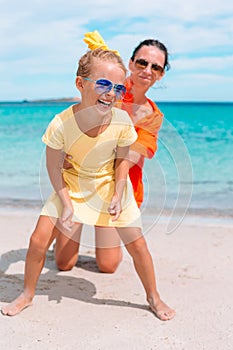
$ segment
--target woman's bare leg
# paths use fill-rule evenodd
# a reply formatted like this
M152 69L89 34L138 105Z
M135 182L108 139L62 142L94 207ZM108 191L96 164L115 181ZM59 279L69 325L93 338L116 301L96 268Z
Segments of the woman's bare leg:
M117 232L115 228L97 227L95 229L96 255L96 260L98 267L101 272L108 273L112 273L116 270L122 259L122 251L120 245L121 241ZM78 260L78 256L80 244L81 228L81 224L75 234L75 241L69 238L60 232L57 227L53 229L56 230L55 257L57 266L59 270L66 271L70 270L74 267Z
M78 260L78 255L79 251L80 241L82 226L81 224L78 224L76 228L75 236L75 240L69 238L63 234L59 230L58 228L55 228L56 232L55 254L55 258L58 269L62 271L68 271L72 269L74 267Z
M101 272L108 273L114 273L119 265L122 259L121 238L120 240L119 235L115 228L108 227L104 227L96 226L95 229L96 254L96 260L98 267Z
M173 318L176 312L172 309L162 301L159 294L157 290L155 274L152 258L147 246L146 242L139 229L135 228L123 228L121 229L117 229L120 236L124 243L127 250L132 257L135 269L143 285L146 292L147 300L151 309L159 319L164 320L168 320Z

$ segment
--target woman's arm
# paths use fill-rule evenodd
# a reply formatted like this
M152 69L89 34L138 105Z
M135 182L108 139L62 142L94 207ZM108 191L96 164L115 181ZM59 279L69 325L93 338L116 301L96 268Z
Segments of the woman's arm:
M129 152L129 169L130 169L134 166L136 165L141 168L143 167L144 161L144 156L137 152L130 149Z
M126 183L129 170L129 146L125 147L118 147L116 152L115 169L115 189L114 194L109 207L109 213L114 216L113 217L112 221L116 221L120 215L122 209L121 206L121 201Z
M46 148L46 163L47 169L51 184L58 195L63 205L63 209L62 216L60 220L62 224L66 229L70 230L73 224L71 220L73 215L73 208L71 200L67 189L64 182L61 169L62 168L61 159L62 159L61 154L61 150L52 149L48 145Z

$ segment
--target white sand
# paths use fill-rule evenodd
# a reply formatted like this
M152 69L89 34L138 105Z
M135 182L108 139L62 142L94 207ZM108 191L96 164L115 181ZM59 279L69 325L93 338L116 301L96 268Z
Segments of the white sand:
M27 349L40 350L60 349L65 350L120 350L148 350L152 349L165 350L204 350L224 350L233 348L233 312L232 308L233 282L233 259L232 255L233 239L233 225L231 221L224 221L194 217L185 219L177 229L170 234L166 234L168 219L163 218L156 224L148 217L145 223L147 241L154 259L159 290L162 297L168 304L176 309L177 314L173 320L165 322L158 320L147 308L144 291L135 272L130 258L125 249L123 261L115 274L102 274L98 272L95 263L92 244L82 246L80 261L71 272L57 272L52 251L48 252L46 264L39 282L33 305L14 317L0 316L0 349L5 350ZM22 212L1 213L0 218L1 231L0 246L1 259L0 264L0 307L17 296L22 289L25 256L29 238L37 217L36 212ZM85 228L85 235L92 237L92 228Z

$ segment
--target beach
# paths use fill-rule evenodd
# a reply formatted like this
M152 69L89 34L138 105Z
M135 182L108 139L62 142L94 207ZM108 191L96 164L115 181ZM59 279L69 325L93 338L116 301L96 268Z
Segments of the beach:
M233 237L232 197L233 191L231 154L233 137L232 119L233 103L164 103L160 106L166 117L159 135L159 147L154 158L145 162L144 173L145 195L142 210L144 232L155 266L158 288L163 300L177 311L175 318L166 322L161 321L149 311L144 292L127 251L123 248L123 260L115 274L99 274L95 261L92 227L84 226L79 262L70 272L61 272L56 269L52 245L48 252L46 262L39 281L33 304L15 317L0 316L0 348L4 350L33 349L48 350L155 350L231 350L233 342L232 296L233 292L233 259L232 255ZM22 291L25 258L29 239L44 201L51 191L45 165L45 149L41 139L45 129L55 114L68 107L69 103L0 103L1 126L0 131L1 161L0 206L0 226L1 230L0 251L0 307L11 301Z
M76 349L87 350L127 349L192 350L223 350L232 349L233 339L232 297L233 293L232 253L233 239L233 219L187 215L173 231L168 234L169 217L162 216L156 222L153 216L144 216L144 231L155 265L158 288L164 301L176 309L176 315L173 320L165 322L159 320L149 311L142 286L136 274L130 257L123 247L123 260L115 274L103 274L98 272L95 262L91 227L84 227L83 236L89 237L81 247L79 262L70 272L59 272L56 267L51 246L48 252L46 262L39 281L33 304L15 317L0 316L0 325L1 331L0 348L4 350L28 349L53 350L57 349L70 350ZM25 257L29 238L36 221L39 211L32 208L13 208L0 211L1 241L0 251L1 255L0 268L1 275L0 292L0 305L2 306L16 297L22 289Z

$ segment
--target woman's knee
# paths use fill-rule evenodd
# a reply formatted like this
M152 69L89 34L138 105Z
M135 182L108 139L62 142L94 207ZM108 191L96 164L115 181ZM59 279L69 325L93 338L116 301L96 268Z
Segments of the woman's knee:
M97 265L100 272L105 273L110 273L110 274L115 272L117 269L120 263L120 261L116 261L112 262L101 260L102 261L97 261Z
M75 265L77 262L78 258L72 259L67 260L60 257L56 257L56 262L57 268L61 271L68 271L72 270L72 269Z
M101 254L96 253L96 261L99 271L105 273L114 273L117 269L119 265L122 260L122 252L120 248L115 254L111 256L111 253L110 256L106 250L105 255L103 251Z

